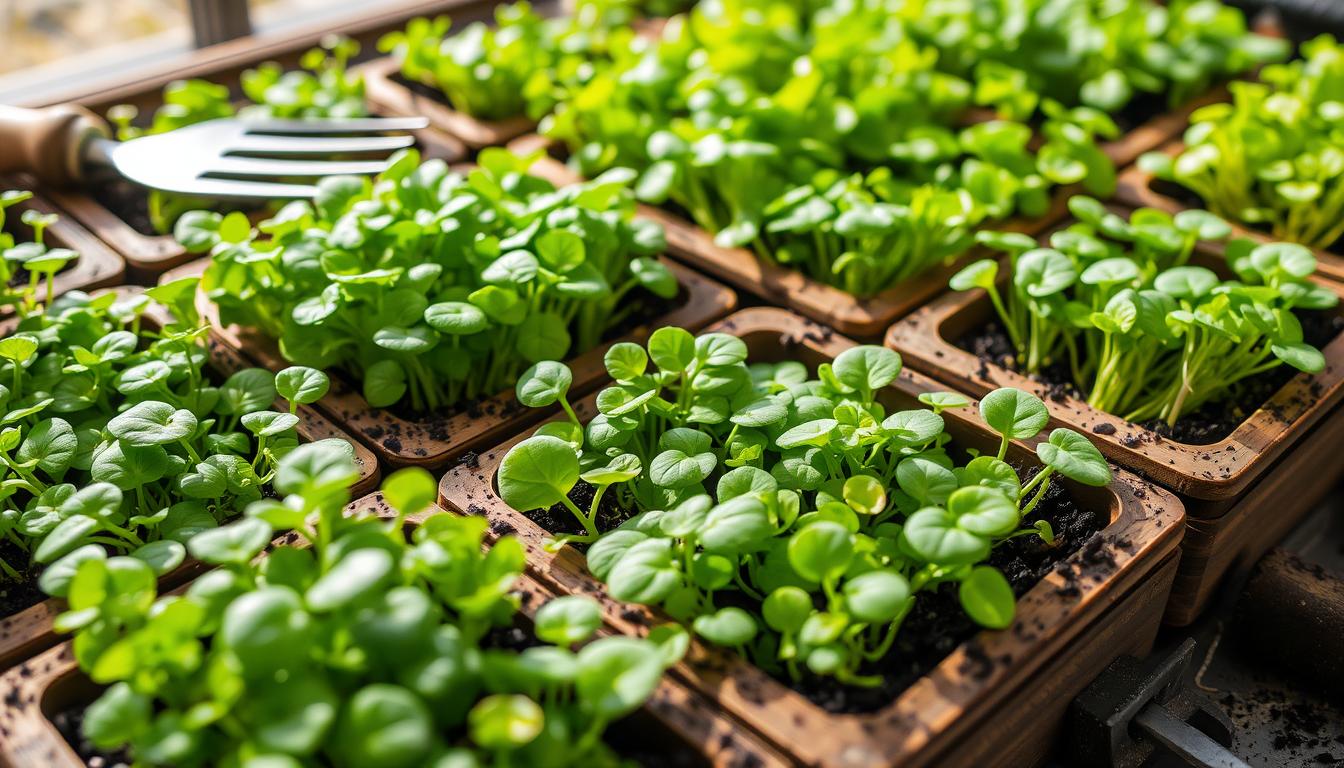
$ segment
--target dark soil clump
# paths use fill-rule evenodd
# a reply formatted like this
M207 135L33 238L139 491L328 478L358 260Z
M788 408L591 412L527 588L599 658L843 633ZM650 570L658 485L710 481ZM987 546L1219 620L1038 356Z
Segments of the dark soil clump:
M39 570L34 568L24 571L20 565L28 563L29 554L8 539L4 538L0 540L0 558L20 572L22 579L17 581L7 579L0 586L0 617L11 616L43 601L46 597L39 587L37 582Z
M1136 424L1157 439L1168 439L1189 445L1208 445L1225 439L1255 411L1265 404L1299 372L1286 364L1236 384L1228 399L1211 402L1184 416L1172 428L1158 418ZM995 320L954 341L956 346L977 356L982 363L976 377L987 378L988 363L1021 373L1016 363L1014 347L1000 323ZM1302 324L1305 342L1322 349L1344 329L1344 318L1332 311L1298 311L1297 315ZM1029 378L1047 387L1046 399L1059 400L1066 396L1086 401L1086 397L1074 384L1066 362L1059 360ZM1114 434L1114 426L1098 425L1092 431L1100 435Z
M557 504L543 510L535 510L525 513L527 517L552 534L582 535L586 533L582 525L570 509L562 504ZM598 530L604 533L614 529L634 515L632 512L621 507L617 501L617 488L608 488L601 500L595 522ZM586 512L591 506L596 488L581 479L568 494L569 499L581 510ZM581 550L586 550L586 545L574 544Z
M120 178L107 180L89 187L88 192L92 198L119 218L138 233L150 237L163 234L155 228L149 210L149 198L147 190Z
M87 704L80 704L75 707L55 713L52 717L52 722L60 734L72 747L84 763L90 768L131 768L131 758L128 750L102 751L89 740L83 736L82 729Z

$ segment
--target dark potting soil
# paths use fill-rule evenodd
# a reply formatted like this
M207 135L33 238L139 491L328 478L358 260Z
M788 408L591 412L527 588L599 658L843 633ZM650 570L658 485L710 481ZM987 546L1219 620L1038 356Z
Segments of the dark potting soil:
M1136 92L1129 102L1117 112L1110 115L1123 135L1143 125L1153 118L1170 111L1166 96L1160 93L1144 92Z
M960 606L955 584L942 584L937 590L921 594L900 628L894 647L885 657L860 669L862 675L882 675L883 684L870 688L846 686L829 677L808 676L790 686L830 713L865 713L879 710L899 696L904 690L937 667L955 649L981 631ZM1040 505L1024 519L1024 528L1039 520L1050 521L1057 539L1055 547L1049 547L1035 535L1010 539L995 547L987 564L1001 570L1019 598L1054 570L1058 570L1068 583L1059 590L1059 597L1067 601L1079 596L1079 584L1094 574L1098 576L1109 574L1114 564L1113 556L1104 546L1099 533L1109 521L1101 512L1079 506L1060 484L1052 485ZM996 663L972 644L967 647L970 668L961 671L976 677L988 676ZM1081 572L1058 567L1070 554L1083 551Z
M1152 191L1176 201L1186 208L1203 209L1207 207L1202 197L1180 184L1163 179L1151 178L1149 185ZM1327 252L1344 258L1344 237L1322 249ZM1245 227L1268 236L1272 236L1270 229L1264 225L1245 222L1236 222Z
M549 508L525 513L527 517L552 534L566 534L583 535L585 531L582 525L568 508L562 504L556 504ZM617 500L618 496L616 488L608 488L599 505L595 522L599 532L606 532L614 529L634 515L631 511L621 507ZM586 511L590 508L595 491L595 487L584 481L580 480L571 490L567 497L580 509ZM583 544L573 544L581 551L586 551L587 546Z
M0 580L0 617L11 616L44 600L46 596L37 585L39 570L33 567L25 571L19 565L28 563L30 555L6 537L0 539L0 558L20 572L22 577L20 581Z
M1157 437L1191 445L1208 445L1225 439L1255 411L1263 406L1289 381L1297 374L1297 370L1286 364L1235 384L1228 398L1210 402L1182 417L1173 428L1160 419L1147 420L1136 425ZM990 364L1021 373L1015 362L1015 349L1000 323L996 319L952 342L958 347L977 356L981 362L981 370L975 375L985 379ZM1303 310L1297 312L1306 342L1321 349L1344 330L1344 318L1334 311ZM1086 401L1086 396L1073 383L1067 363L1060 360L1030 378L1048 387L1047 399L1060 400L1067 396ZM1144 439L1135 436L1136 444Z
M91 185L88 189L90 196L140 234L151 237L163 234L155 228L149 213L148 192L143 188L123 179L118 178Z
M87 703L82 703L76 706L55 713L51 719L58 732L75 751L81 760L90 768L130 768L132 761L128 750L102 751L83 735L82 729Z

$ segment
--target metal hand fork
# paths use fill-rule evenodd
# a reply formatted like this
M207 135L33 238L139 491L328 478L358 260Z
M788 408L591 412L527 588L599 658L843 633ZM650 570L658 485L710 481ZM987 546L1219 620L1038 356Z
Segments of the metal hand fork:
M64 105L38 110L0 106L0 173L28 172L50 186L68 186L83 183L101 171L111 170L138 184L169 192L225 199L250 198L291 199L312 197L316 191L315 180L325 176L377 174L386 168L388 154L413 145L415 139L404 132L426 127L424 118L365 118L318 120L271 120L216 119L168 132L121 142L111 140L105 123L83 107ZM337 156L351 159L321 159Z

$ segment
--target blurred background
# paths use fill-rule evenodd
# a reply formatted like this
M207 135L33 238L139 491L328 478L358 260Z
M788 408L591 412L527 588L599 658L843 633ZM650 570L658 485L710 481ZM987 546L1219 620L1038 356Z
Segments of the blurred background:
M32 99L75 78L113 77L177 56L193 48L223 42L251 33L267 34L324 24L337 24L344 18L375 14L385 6L388 10L408 4L403 0L0 0L0 103Z

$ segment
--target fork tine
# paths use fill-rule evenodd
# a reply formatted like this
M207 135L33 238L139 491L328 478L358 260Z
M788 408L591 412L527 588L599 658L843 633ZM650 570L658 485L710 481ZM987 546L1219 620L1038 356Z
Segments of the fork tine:
M278 183L274 182L197 177L179 188L166 190L187 194L226 199L233 198L260 199L298 199L314 197L318 189L314 185Z
M284 134L309 135L379 132L384 131L410 131L422 129L428 126L428 120L422 117L374 118L327 119L271 119L252 121L246 121L246 132L253 135L260 134Z
M225 156L230 154L265 156L308 155L327 155L361 153L387 153L412 146L415 140L410 135L350 137L263 135L243 135L224 151Z
M211 161L205 175L212 177L311 177L338 175L369 175L381 173L388 165L386 160L353 161L291 160L285 159L224 156Z

